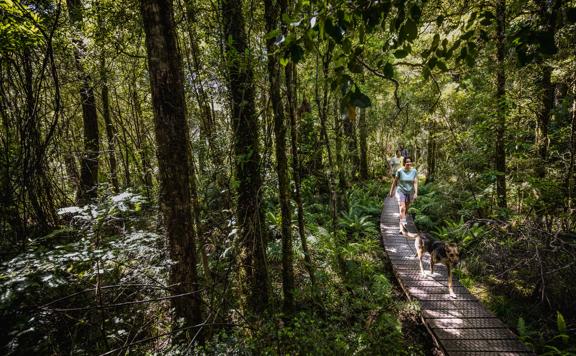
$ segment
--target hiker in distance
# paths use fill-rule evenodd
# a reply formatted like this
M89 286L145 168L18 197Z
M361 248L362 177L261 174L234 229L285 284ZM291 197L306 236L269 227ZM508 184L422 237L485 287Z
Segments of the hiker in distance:
M396 177L395 176L397 171L402 167L404 158L403 157L400 150L396 150L396 153L394 157L393 155L389 161L390 171L392 178Z
M396 171L395 177L388 196L393 197L395 194L399 204L400 222L401 227L406 225L406 215L411 203L417 198L418 188L418 173L416 169L412 167L412 162L411 157L406 157L404 161L404 167Z

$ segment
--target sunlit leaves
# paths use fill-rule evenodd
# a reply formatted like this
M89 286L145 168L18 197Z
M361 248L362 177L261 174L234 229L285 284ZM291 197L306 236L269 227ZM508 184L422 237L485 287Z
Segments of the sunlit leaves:
M29 8L25 7L10 0L0 0L0 53L17 50L15 49L31 46L39 42L42 38L41 34L38 27L41 25L41 20L37 14Z

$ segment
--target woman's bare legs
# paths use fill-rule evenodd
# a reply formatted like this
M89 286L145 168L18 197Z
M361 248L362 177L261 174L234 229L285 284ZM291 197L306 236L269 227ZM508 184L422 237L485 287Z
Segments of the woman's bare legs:
M400 221L401 221L405 220L406 216L407 209L406 202L399 202L400 208Z

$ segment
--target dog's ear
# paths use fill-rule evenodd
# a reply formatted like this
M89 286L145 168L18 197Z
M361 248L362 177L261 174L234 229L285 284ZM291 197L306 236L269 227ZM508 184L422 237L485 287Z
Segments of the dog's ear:
M458 245L455 243L449 243L448 245L455 253L459 253Z

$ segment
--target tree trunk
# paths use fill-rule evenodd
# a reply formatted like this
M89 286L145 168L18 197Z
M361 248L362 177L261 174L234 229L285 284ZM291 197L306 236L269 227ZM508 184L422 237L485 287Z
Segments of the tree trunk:
M215 141L216 123L210 105L210 101L200 77L201 72L203 68L202 62L200 57L201 53L198 42L195 26L197 17L196 14L197 10L193 0L186 0L186 7L185 5L187 24L187 28L190 45L190 50L192 70L195 75L195 80L192 80L192 85L197 102L201 112L200 125L201 133L206 139L214 163L215 162L221 162L221 151Z
M540 89L541 101L539 111L537 115L536 140L536 147L539 161L536 165L536 176L543 179L546 175L546 171L548 156L549 141L548 132L551 117L554 106L554 101L555 85L552 84L551 80L553 68L542 59L539 60L540 70L540 77L537 81L537 84ZM543 30L553 38L555 37L557 26L557 17L562 0L554 0L550 1L538 0L539 10L539 21Z
M104 120L106 133L109 167L110 165L110 178L113 190L115 193L119 193L119 185L117 172L116 147L116 133L112 121L109 97L108 76L108 71L106 65L106 59L105 42L106 30L101 8L99 4L96 4L97 20L100 31L98 35L97 42L101 52L100 57L100 71L101 89L102 115Z
M190 188L190 158L188 128L186 117L184 89L181 59L177 43L172 4L161 0L141 0L141 11L146 37L146 41L154 117L159 171L160 191L159 203L164 219L170 252L170 257L173 262L170 273L170 283L173 287L172 292L175 297L171 300L175 311L175 320L182 318L189 334L193 335L198 331L194 326L202 324L201 299L198 286L196 252Z
M0 220L4 233L3 237L7 239L10 235L14 235L14 240L19 243L22 251L25 250L27 239L25 225L18 208L13 185L13 176L14 174L11 163L13 155L13 147L16 134L12 128L13 121L8 109L9 103L5 93L5 75L4 66L0 62L0 93L3 97L0 97L0 117L2 120L2 130L0 130L0 143L2 143L2 150L0 158ZM5 228L5 221L10 225L12 234L7 233L8 229Z
M105 126L108 146L108 156L110 168L110 175L113 189L116 194L119 190L119 185L117 173L117 165L115 149L116 145L116 134L114 126L112 122L110 111L109 93L106 64L104 55L102 55L100 64L101 88L102 111L102 115L104 119Z
M348 121L347 114L342 116L339 103L335 99L336 103L334 105L334 118L335 140L335 151L336 165L338 173L338 191L340 198L345 191L347 185L346 166L342 152L342 137L344 132L343 126L345 126L345 122ZM339 204L338 207L341 208L343 204ZM350 144L350 140L347 140L347 143Z
M279 185L279 197L282 219L281 227L282 237L282 274L284 301L283 307L286 314L292 314L294 305L294 298L293 294L294 286L293 255L291 227L290 186L288 171L286 149L286 131L284 110L280 92L281 84L281 74L278 59L274 49L275 38L269 38L267 42L268 64L268 71L270 90L270 96L274 118L275 148L277 172ZM279 14L287 12L287 5L285 0L279 0L277 4L273 4L273 0L264 0L265 11L266 29L268 33L274 30L278 26Z
M574 194L575 178L574 176L576 156L576 99L573 99L572 109L571 116L571 125L570 148L570 159L565 181L565 186L567 190L567 203L566 205L568 213L567 215L574 217ZM567 231L571 231L573 229L574 219L573 217L568 223L566 229ZM573 86L573 90L576 95L576 86Z
M79 204L85 204L97 197L98 179L99 133L96 103L94 92L89 74L85 71L83 63L86 50L81 38L75 37L73 41L74 42L75 62L79 77L82 83L82 87L80 93L83 115L84 152L81 161L80 186L77 196L77 200ZM81 0L67 0L70 21L73 28L78 32L77 36L82 33L83 21L83 14Z
M232 130L234 134L235 164L236 178L238 182L237 201L237 220L241 244L239 257L240 271L240 281L243 292L243 297L249 297L248 301L242 303L255 312L261 312L267 307L269 294L269 283L266 262L266 238L264 232L264 217L261 205L262 193L262 179L260 171L261 161L260 157L258 120L255 105L255 97L251 54L249 50L244 25L244 18L242 8L242 1L232 0L224 0L222 4L225 48L227 63L232 112Z
M296 91L295 84L296 64L290 62L286 68L286 89L288 106L291 140L292 166L293 177L295 186L295 198L297 207L298 223L298 229L302 248L304 253L305 265L309 275L313 290L315 290L315 279L314 270L310 253L308 247L305 232L304 214L301 193L301 178L300 174L301 170L297 145L298 141L298 136L295 105L296 101Z
M537 177L544 178L546 175L546 169L547 164L549 140L548 135L548 129L551 117L551 113L554 105L554 94L555 88L551 81L552 67L544 64L541 69L540 77L537 83L541 90L541 106L537 115L536 142L537 150L539 161L536 165L536 173Z
M132 86L131 93L133 108L133 116L136 134L135 139L136 150L140 157L141 169L140 176L146 192L146 196L150 198L153 183L152 180L152 169L149 148L147 142L147 130L143 121L140 99L138 93L136 73L134 71L132 79Z
M435 131L435 127L434 123L431 123L429 129L427 153L427 169L428 167L427 174L425 184L429 183L434 182L435 178L436 170L436 152L437 144L435 135L436 135Z
M346 114L343 120L343 127L346 138L346 140L348 151L347 156L352 168L351 178L354 182L359 176L360 166L360 157L358 153L358 147L357 142L355 125L357 114L356 107L352 105L348 105L346 109Z
M496 179L496 185L497 203L499 208L503 209L507 209L506 178L506 161L505 142L506 120L506 92L505 87L506 83L505 70L505 37L506 5L505 0L498 0L496 8L497 32L497 90L496 94L497 110L496 143L495 161Z
M325 54L318 54L316 63L315 98L319 113L321 127L321 138L326 149L328 161L328 184L330 193L330 197L332 225L332 231L335 235L337 227L337 213L338 215L337 192L335 187L334 168L334 162L329 140L327 126L328 104L328 87L327 83L328 79L329 64L334 46L332 42L330 42ZM319 75L320 71L318 67L320 61L317 59L321 59L323 79L322 94L320 92Z
M367 148L367 140L368 132L367 134L366 115L366 108L362 108L360 111L359 121L358 124L359 128L360 160L360 178L363 180L367 180L369 177L368 165Z
M45 157L45 152L42 148L40 125L39 118L37 114L37 104L33 88L33 84L32 54L29 48L24 49L23 64L25 83L26 111L20 127L21 131L21 143L23 158L23 171L21 172L23 181L23 186L29 202L32 207L32 211L40 229L40 233L47 233L57 222L56 210L54 206L51 183L49 177L47 176L48 170Z
M117 137L120 144L119 147L123 147L124 149L119 149L121 161L124 172L124 182L123 186L128 189L132 184L129 159L131 150L130 146L128 142L127 134L127 130L125 126L122 111L119 104L117 89L113 87L114 93L116 112L117 121L120 134L119 133Z

